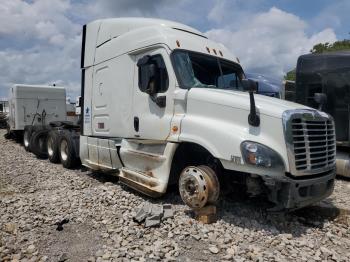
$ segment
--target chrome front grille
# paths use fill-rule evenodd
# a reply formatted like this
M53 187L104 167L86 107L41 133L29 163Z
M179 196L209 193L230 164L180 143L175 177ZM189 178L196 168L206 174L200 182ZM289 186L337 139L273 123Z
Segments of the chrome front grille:
M324 113L313 110L294 110L292 111L286 111L283 116L284 124L284 129L286 138L288 155L292 175L308 175L320 173L335 168L336 147L335 130L334 123L331 117Z

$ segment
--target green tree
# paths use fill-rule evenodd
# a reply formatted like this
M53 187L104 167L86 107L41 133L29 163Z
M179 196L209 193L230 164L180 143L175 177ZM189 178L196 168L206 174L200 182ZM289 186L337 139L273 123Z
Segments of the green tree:
M294 67L294 69L286 73L286 75L284 77L285 80L295 81L296 77L296 70Z
M311 53L316 54L327 52L341 51L348 50L350 51L350 40L346 39L339 41L337 41L331 44L327 42L325 43L321 43L314 45L312 49L310 51Z

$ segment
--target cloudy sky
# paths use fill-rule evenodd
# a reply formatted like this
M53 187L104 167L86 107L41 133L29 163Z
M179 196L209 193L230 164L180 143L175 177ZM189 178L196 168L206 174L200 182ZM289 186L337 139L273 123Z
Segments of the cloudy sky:
M350 21L347 14L350 9L350 1L346 0L178 0L98 0L0 0L0 97L6 97L10 86L14 83L47 84L55 83L67 87L69 95L73 97L79 94L80 80L80 50L82 25L88 22L99 18L133 16L156 17L178 21L194 27L207 34L209 38L223 43L238 57L247 72L259 73L281 79L283 74L293 68L299 55L309 52L313 45L320 42L331 42L349 37Z

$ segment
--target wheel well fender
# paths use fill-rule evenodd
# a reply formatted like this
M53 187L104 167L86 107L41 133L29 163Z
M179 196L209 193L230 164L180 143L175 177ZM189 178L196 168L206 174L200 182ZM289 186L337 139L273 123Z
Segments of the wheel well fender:
M169 181L169 185L177 183L180 174L183 169L187 166L194 165L192 166L205 165L209 165L216 169L222 168L221 162L217 159L204 147L198 144L190 142L184 142L179 144L173 156L170 173Z

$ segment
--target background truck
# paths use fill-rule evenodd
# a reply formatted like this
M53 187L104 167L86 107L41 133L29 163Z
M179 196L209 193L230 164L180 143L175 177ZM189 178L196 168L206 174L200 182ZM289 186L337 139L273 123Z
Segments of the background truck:
M58 125L75 125L72 123L66 121L67 117L66 98L66 91L64 87L50 86L16 84L10 89L9 108L9 116L7 125L8 131L7 136L15 136L19 141L23 139L23 143L26 150L35 152L37 156L43 157L47 157L46 138L43 134L53 126Z
M7 126L8 113L9 113L8 101L6 100L0 100L0 128L6 128Z
M8 123L10 132L19 135L17 136L22 136L26 125L46 125L53 121L61 120L65 120L66 114L65 106L66 96L65 89L62 87L45 86L31 85L26 85L16 84L10 90L9 107L10 113Z
M331 53L315 54L301 55L297 62L295 88L290 90L293 94L286 99L315 108L325 111L333 117L336 123L335 127L337 142L337 174L350 177L350 120L350 52L333 52Z
M330 195L333 189L335 172L335 139L333 119L325 113L297 104L265 96L254 94L258 88L255 81L247 79L241 66L234 56L222 45L210 40L198 30L179 23L164 20L137 18L95 20L83 27L81 64L82 74L81 97L78 104L81 109L80 127L65 125L52 126L47 135L47 153L51 162L61 162L66 168L72 168L80 162L88 168L117 174L121 182L150 196L159 196L165 193L170 184L178 184L181 197L190 207L199 208L217 201L221 186L234 181L245 185L248 191L253 194L265 193L275 205L275 210L300 208L318 201ZM33 136L44 131L34 131Z
M280 81L271 77L265 76L260 74L252 73L245 73L246 77L257 82L258 84L258 94L264 95L266 96L278 98L282 98L282 90L283 92L282 83L281 84Z

